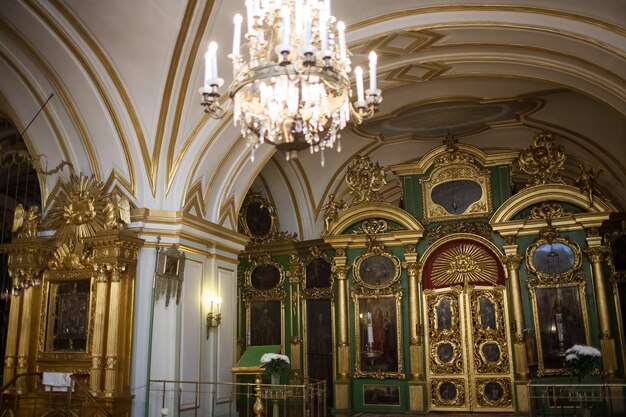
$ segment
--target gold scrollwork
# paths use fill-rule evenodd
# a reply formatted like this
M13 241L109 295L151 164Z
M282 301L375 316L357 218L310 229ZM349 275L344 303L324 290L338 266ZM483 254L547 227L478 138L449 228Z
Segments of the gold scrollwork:
M553 141L553 132L543 131L535 134L533 138L533 145L521 151L518 157L514 162L514 168L531 176L526 186L542 184L557 183L565 183L558 173L562 170L566 159L566 155L563 146Z
M431 290L425 290L427 312L427 325L429 349L429 369L431 374L462 374L464 369L462 349L458 342L462 339L461 319L459 297L461 287L456 287L443 292L435 292Z
M480 168L470 153L459 150L457 146L453 146L441 151L441 155L436 158L433 164L435 168L429 176L419 179L422 185L424 200L424 224L452 219L467 218L488 217L492 211L491 186L491 175L489 170L484 170ZM476 184L480 189L480 196L476 195L476 200L467 202L467 206L462 213L452 212L433 200L433 189L445 183L449 183L454 186L454 181L470 181ZM456 209L456 201L452 203ZM457 195L453 190L453 195Z
M380 201L382 197L379 192L386 183L384 169L380 166L378 162L374 163L370 161L369 157L357 154L347 169L345 177L345 181L349 188L352 199L350 207L366 202Z
M386 251L383 244L372 237L369 237L368 247L364 250L362 254L355 259L353 267L353 275L357 283L361 286L369 289L376 290L392 286L399 281L401 273L401 263L398 257Z
M472 322L474 362L476 372L481 374L490 373L509 373L508 345L505 320L504 316L505 308L502 287L494 287L495 290L471 289L470 294L471 318Z
M508 378L482 378L476 380L477 398L477 402L480 407L488 407L492 408L496 407L501 408L510 408L512 405L512 395L511 380Z
M527 218L533 220L547 220L561 217L565 217L571 215L572 213L566 211L561 204L553 202L543 202L533 207L532 208Z
M449 378L433 378L430 382L431 396L433 405L439 407L451 407L458 408L466 406L466 395L464 381L463 379Z
M456 223L439 225L427 232L430 246L431 245L440 239L454 233L462 233L478 235L492 242L492 229L490 225L485 223L463 221Z

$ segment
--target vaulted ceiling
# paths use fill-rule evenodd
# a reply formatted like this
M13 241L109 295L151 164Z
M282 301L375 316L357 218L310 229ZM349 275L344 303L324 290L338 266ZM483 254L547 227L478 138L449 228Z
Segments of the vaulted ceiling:
M333 1L332 12L347 24L347 38L354 65L365 63L369 50L379 53L379 84L385 98L375 118L359 126L350 126L343 131L341 153L327 152L323 169L318 156L302 152L296 162L288 162L272 147L264 145L251 163L246 143L228 115L220 121L203 114L197 91L203 76L203 55L209 40L218 40L220 74L230 83L232 68L226 55L232 41L232 15L245 10L243 0L216 1L120 0L7 0L0 3L0 113L22 131L51 94L55 95L23 136L32 154L45 154L51 167L63 160L130 195L136 206L164 210L185 210L227 227L236 228L236 214L249 187L263 192L277 207L283 228L306 239L318 237L323 223L321 209L331 192L344 197L348 191L342 181L345 168L358 152L385 166L415 162L440 143L449 130L461 142L479 147L487 153L516 152L530 145L536 132L550 129L569 155L563 176L571 184L579 173L578 162L601 172L598 181L604 192L620 210L626 209L626 3L622 0L589 2L581 0L519 0L502 5L469 0L461 4L444 0ZM390 171L383 198L397 204L401 190ZM56 179L42 179L45 202Z

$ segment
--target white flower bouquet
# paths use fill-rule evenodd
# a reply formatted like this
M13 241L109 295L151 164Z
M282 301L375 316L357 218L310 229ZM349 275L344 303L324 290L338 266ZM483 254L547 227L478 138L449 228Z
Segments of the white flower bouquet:
M271 375L274 374L281 374L290 369L290 361L287 355L270 353L266 353L261 357L260 362L260 367L265 370L266 373Z
M595 374L599 371L601 352L597 349L591 346L579 345L575 345L566 350L565 365L570 374L578 376L579 380L581 381L590 375Z

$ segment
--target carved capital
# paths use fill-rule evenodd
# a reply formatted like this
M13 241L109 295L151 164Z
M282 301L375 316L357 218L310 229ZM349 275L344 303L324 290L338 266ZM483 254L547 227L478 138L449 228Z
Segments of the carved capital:
M608 248L605 246L597 246L593 247L589 247L583 250L589 259L591 263L598 263L602 262L605 257L607 256L608 252Z
M517 254L510 254L512 255L507 255L503 257L502 256L502 261L506 266L508 270L513 269L518 270L523 259L523 255Z
M408 274L411 279L419 277L419 268L421 267L421 263L419 262L402 262L402 267L406 269Z

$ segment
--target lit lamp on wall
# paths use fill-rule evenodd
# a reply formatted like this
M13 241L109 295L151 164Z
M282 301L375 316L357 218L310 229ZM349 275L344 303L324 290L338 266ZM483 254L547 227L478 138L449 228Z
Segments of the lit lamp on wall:
M359 125L364 119L372 117L382 99L381 90L377 88L376 79L377 56L373 51L369 55L370 87L365 91L363 83L363 69L355 67L357 99L351 103L352 92L348 74L352 71L350 54L346 47L345 24L331 15L330 0L245 0L247 11L245 41L241 44L243 17L238 13L234 18L234 32L232 52L229 56L233 64L233 80L228 93L233 102L234 125L241 124L241 134L247 138L252 149L251 159L254 159L254 150L263 143L273 144L286 155L287 160L297 158L298 151L309 147L311 153L320 152L322 165L324 164L323 150L330 148L340 149L340 132L351 119ZM217 61L217 43L210 42L205 58L205 80L200 92L205 111L214 118L221 118L225 112L218 101L224 80L218 76ZM244 57L242 46L248 51Z
M210 295L205 298L205 304L208 310L206 318L206 338L208 341L211 328L216 328L220 325L221 321L221 307L222 301L221 297L217 296L212 296Z

